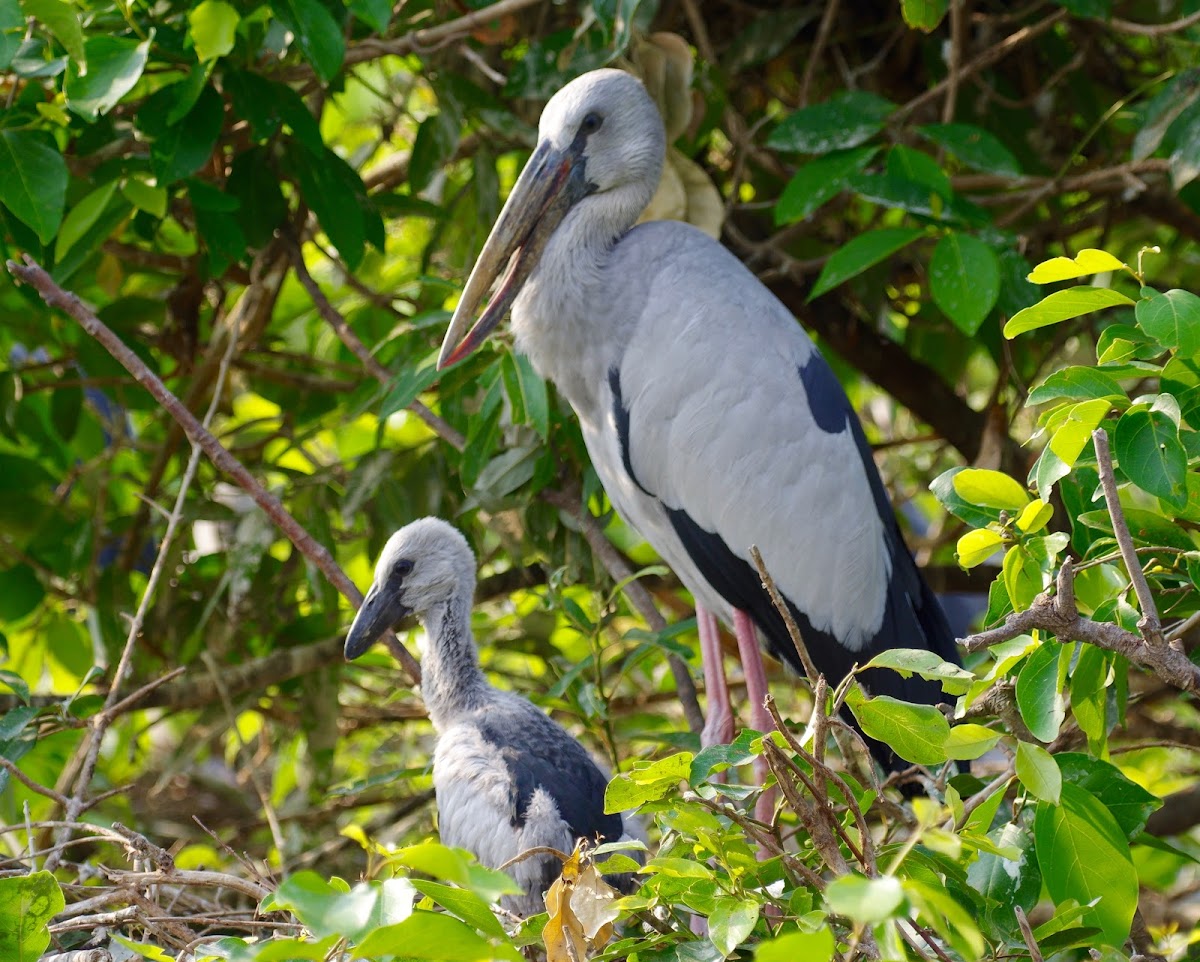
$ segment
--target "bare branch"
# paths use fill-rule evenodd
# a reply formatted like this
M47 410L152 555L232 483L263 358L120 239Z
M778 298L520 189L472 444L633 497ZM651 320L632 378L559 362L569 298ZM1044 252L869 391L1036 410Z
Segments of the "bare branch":
M1073 605L1060 604L1061 596L1044 594L1036 598L1028 610L1010 614L1001 626L960 639L960 643L969 651L981 650L1035 630L1048 632L1062 641L1079 641L1122 654L1133 662L1148 668L1169 684L1187 691L1200 690L1200 667L1191 662L1185 653L1170 645L1153 646L1141 636L1112 623L1094 621L1081 615ZM1073 578L1073 566L1069 558L1064 560L1059 576L1060 585ZM1074 599L1072 590L1067 599Z
M1097 457L1097 466L1108 510L1114 529L1114 533L1142 612L1138 627L1147 642L1158 649L1167 645L1155 603L1134 547L1132 538L1120 504L1107 433L1100 427L1091 434Z
M191 439L199 445L212 462L251 495L268 516L302 554L325 574L328 579L357 609L362 603L362 594L341 569L327 549L316 541L284 507L278 498L266 491L241 463L209 432L203 428L194 416L146 365L76 296L64 290L27 254L24 266L9 259L6 266L14 276L35 288L47 304L63 311L79 323L91 336L95 337L176 420ZM390 631L384 636L387 646L413 680L419 684L420 670L418 663Z

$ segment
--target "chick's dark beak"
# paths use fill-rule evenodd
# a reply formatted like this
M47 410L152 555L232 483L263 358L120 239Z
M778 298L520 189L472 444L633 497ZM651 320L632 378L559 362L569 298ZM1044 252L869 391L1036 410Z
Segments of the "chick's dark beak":
M365 653L383 634L413 611L402 603L400 592L384 593L376 583L368 592L347 634L344 650L346 660L353 660Z

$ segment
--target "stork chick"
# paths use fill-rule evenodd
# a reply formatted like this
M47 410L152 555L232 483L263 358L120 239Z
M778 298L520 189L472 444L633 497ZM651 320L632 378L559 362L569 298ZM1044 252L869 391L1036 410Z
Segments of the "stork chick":
M492 687L479 665L470 620L476 577L475 557L462 534L443 520L430 517L411 522L390 537L378 561L373 582L346 637L345 658L356 659L401 618L413 613L425 623L421 693L437 736L433 760L433 776L442 842L471 851L486 867L497 868L529 849L545 846L570 854L578 838L613 840L641 837L631 817L604 813L604 796L608 775L567 731L522 696ZM505 869L524 892L501 900L502 907L523 917L544 911L542 894L560 874L561 862L550 854L528 856Z

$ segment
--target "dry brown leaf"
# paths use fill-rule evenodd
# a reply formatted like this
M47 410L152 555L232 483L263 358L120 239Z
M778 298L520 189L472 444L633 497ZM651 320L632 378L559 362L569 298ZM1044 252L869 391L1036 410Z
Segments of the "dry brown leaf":
M563 867L561 876L552 884L545 897L549 918L543 930L543 939L547 954L547 962L585 962L589 955L602 949L613 936L613 923L618 913L611 907L618 894L602 878L587 853L587 842L581 839Z

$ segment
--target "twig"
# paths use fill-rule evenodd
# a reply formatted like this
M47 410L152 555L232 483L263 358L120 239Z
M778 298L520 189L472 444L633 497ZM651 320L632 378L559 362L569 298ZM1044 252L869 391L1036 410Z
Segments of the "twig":
M1151 669L1166 682L1185 691L1200 690L1200 667L1191 662L1185 654L1173 645L1152 646L1141 636L1112 623L1094 621L1081 615L1073 606L1069 608L1059 603L1064 585L1073 578L1073 565L1068 557L1060 569L1058 580L1060 594L1056 596L1045 593L1034 600L1029 609L1009 615L1001 626L961 639L960 643L969 651L981 650L1035 630L1044 631L1054 635L1061 641L1079 641L1122 654L1135 663ZM1073 597L1073 590L1067 589L1067 597Z
M54 800L61 807L65 809L69 799L59 793L34 781L27 775L14 763L10 759L0 756L0 765L19 780L29 789L35 793Z
M622 591L654 632L663 632L667 626L666 621L655 605L649 592L641 582L633 577L633 572L620 553L605 536L597 521L586 508L578 494L545 488L540 494L542 500L568 513L579 525L590 546L611 578L624 585ZM700 709L695 685L685 662L673 653L668 653L667 660L676 684L677 693L690 729L698 734L704 727L704 717Z
M564 863L568 861L571 856L555 848L547 846L534 846L521 852L497 867L497 871L503 871L512 866L537 855L552 855L558 858Z
M822 53L827 43L840 6L839 0L827 0L813 45L809 53L799 89L798 102L801 107L808 105L815 69L821 58Z
M1200 23L1200 10L1177 20L1163 24L1141 24L1117 18L1112 18L1107 22L1110 27L1121 32L1152 37L1178 32Z
M1018 905L1014 905L1014 913L1024 941L1030 952L1032 962L1043 962L1043 956L1038 946L1031 927L1023 909Z
M215 888L226 888L260 901L270 893L270 889L257 883L230 874L211 871L183 870L144 872L133 872L111 869L101 866L102 871L113 881L142 885L161 884Z
M957 74L955 81L959 84L1003 59L1019 47L1035 39L1067 18L1069 12L1061 8L1034 24L1021 28L968 62ZM898 121L922 107L944 95L949 85L949 80L944 80L928 89L903 105L892 114L891 121Z
M219 469L227 474L249 493L269 517L305 558L321 570L332 584L357 608L362 602L362 594L341 569L327 549L316 541L284 507L278 498L266 491L241 463L209 432L203 428L194 416L146 365L75 295L65 291L29 256L25 255L25 265L8 260L8 270L20 280L33 286L48 305L64 311L81 325L85 331L98 340L175 419ZM420 670L418 664L394 635L389 633L384 636L385 643L415 683L420 683Z
M965 6L968 0L949 0L950 40L947 61L946 94L941 117L942 123L949 123L954 119L959 88L960 70L964 41L966 14Z
M1168 643L1164 637L1157 609L1144 573L1137 556L1129 529L1120 502L1106 430L1098 428L1091 434L1096 453L1098 471L1108 510L1114 529L1114 533L1142 612L1138 627L1146 641L1155 648L1165 648ZM1177 649L1182 653L1181 644Z
M821 674L812 661L798 626L787 605L767 569L757 546L753 544L750 548L751 556L762 582L762 586L769 594L773 604L783 619L786 627L811 683L815 685Z
M393 382L393 376L370 352L349 325L344 316L332 305L308 270L298 243L288 236L285 242L295 273L321 315L332 328L343 343L360 361L368 372L385 388ZM407 407L440 437L459 451L465 450L466 438L446 421L434 413L424 404L415 399Z

